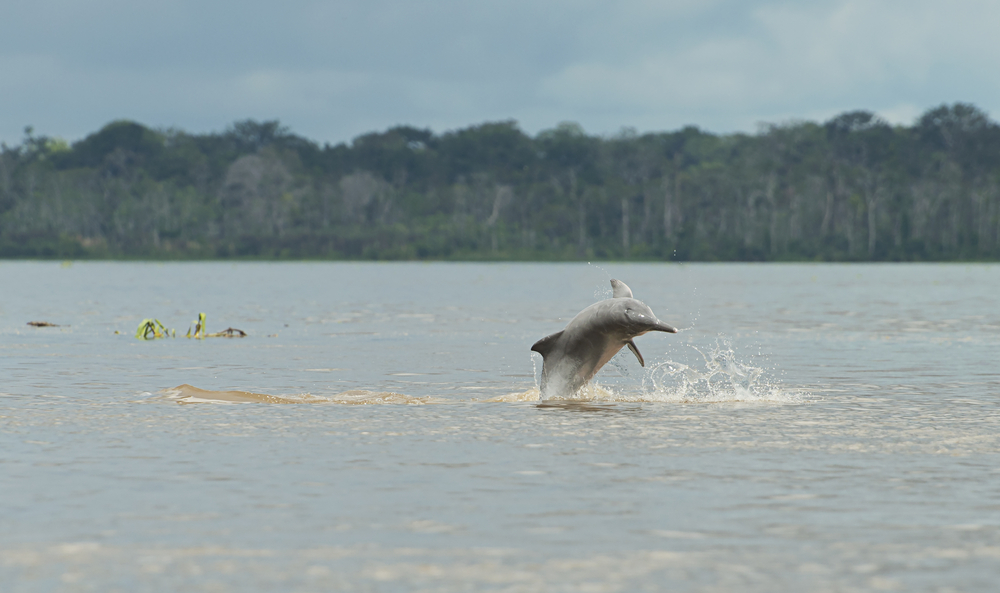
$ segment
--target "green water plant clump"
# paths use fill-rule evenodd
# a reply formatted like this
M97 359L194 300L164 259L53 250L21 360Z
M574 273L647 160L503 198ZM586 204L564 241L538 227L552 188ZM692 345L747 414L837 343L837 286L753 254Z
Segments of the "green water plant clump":
M152 318L142 319L142 321L137 329L135 337L138 339L146 340L162 338L175 336L175 331L167 329L158 319Z
M199 339L218 337L235 338L248 336L243 330L230 327L219 332L208 333L206 329L206 313L199 313L198 318L192 322L194 324L193 331L190 325L185 337ZM176 330L168 329L157 319L153 318L142 319L134 337L143 340L148 340L176 336Z
M192 322L194 324L194 333L193 336L190 325L185 337L189 338L202 339L205 337L206 315L205 313L199 313L198 319Z

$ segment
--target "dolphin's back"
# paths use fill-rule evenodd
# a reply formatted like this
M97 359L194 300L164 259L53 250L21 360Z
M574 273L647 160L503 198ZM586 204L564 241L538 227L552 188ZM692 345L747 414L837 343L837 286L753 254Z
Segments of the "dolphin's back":
M572 395L594 376L597 370L623 346L624 342L614 339L611 320L606 317L619 305L608 300L593 304L575 317L564 330L545 337L536 342L530 349L542 355L543 363L540 389L543 398Z

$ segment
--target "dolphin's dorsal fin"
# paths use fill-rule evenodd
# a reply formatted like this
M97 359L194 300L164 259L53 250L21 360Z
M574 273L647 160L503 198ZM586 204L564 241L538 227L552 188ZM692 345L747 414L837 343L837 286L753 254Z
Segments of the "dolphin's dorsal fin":
M633 298L633 294L630 288L624 283L616 279L612 279L610 282L613 289L613 298Z
M544 359L554 346L557 340L561 337L564 332L560 331L545 337L539 340L531 347L531 351L534 351L540 353Z
M640 365L644 367L644 360L642 356L637 347L632 339L630 339L625 343L628 347L636 357L640 363Z

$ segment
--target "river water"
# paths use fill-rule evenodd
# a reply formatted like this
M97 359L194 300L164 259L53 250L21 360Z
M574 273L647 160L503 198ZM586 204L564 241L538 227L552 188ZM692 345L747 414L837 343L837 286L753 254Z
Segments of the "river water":
M990 591L1000 577L1000 265L514 264L334 263L108 263L0 262L0 588L4 591L869 591ZM598 374L595 385L573 401L538 402L541 359L528 348L596 300L610 297L610 277L622 279L660 318L683 331L637 337L645 369L626 349ZM202 311L210 333L238 327L246 338L183 338ZM157 318L178 337L144 341L134 338L143 318ZM59 327L30 327L28 321L48 321Z

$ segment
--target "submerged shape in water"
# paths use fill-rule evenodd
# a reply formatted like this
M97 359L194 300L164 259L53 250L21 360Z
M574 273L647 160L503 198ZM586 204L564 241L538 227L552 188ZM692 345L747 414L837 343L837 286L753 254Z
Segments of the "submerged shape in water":
M571 320L564 330L548 336L535 343L530 350L540 353L544 359L540 390L542 399L570 396L583 387L623 346L628 346L643 367L644 360L632 339L651 331L676 333L677 329L659 320L648 306L634 298L630 288L622 282L612 279L613 297L587 307Z
M208 403L213 404L251 403L288 404L319 404L324 403L350 405L389 404L422 404L431 403L430 398L408 396L400 393L363 390L351 390L325 397L308 394L278 396L237 390L223 391L201 389L187 384L181 385L161 392L166 399L182 404Z
M201 389L188 384L183 384L174 388L165 390L162 392L165 397L180 404L203 403L264 403L281 404L304 403L318 403L325 400L306 394L295 396L276 396L236 390L222 391Z

